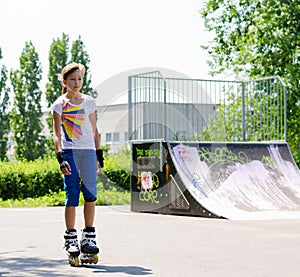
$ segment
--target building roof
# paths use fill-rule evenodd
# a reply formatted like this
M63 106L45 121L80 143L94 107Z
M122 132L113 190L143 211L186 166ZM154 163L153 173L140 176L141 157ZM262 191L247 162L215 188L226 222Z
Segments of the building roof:
M111 105L124 104L128 103L128 76L144 73L155 71L159 71L163 76L173 78L189 78L188 76L180 72L166 68L156 67L143 67L121 72L107 79L99 84L96 88L98 95L96 99L96 103L98 107Z

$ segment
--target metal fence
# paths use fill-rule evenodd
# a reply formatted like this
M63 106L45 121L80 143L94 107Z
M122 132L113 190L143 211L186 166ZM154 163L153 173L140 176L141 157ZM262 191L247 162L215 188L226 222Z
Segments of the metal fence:
M156 139L190 141L277 141L286 140L286 86L280 77L271 77L246 81L227 81L174 78L165 77L158 71L128 76L128 134L130 140L141 140Z

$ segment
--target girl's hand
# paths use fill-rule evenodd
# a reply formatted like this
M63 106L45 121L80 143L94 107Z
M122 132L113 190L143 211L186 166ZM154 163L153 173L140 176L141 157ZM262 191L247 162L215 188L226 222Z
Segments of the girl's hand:
M65 175L71 175L71 168L68 162L66 161L65 161L60 165L62 173Z
M97 164L97 174L101 174L102 173L102 169L98 161Z
M60 168L63 174L66 175L71 175L71 168L69 164L66 160L62 152L63 151L60 151L56 154L59 165L60 163Z

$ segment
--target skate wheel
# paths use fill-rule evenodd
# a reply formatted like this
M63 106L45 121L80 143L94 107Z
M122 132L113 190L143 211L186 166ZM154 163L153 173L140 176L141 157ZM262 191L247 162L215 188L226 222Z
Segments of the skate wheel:
M86 259L81 259L80 262L81 260L81 264L84 264L82 265L87 264L88 264L89 261Z
M74 266L79 266L79 260L77 256L75 259L75 262Z
M78 257L72 257L69 261L69 263L71 266L78 267L79 265L79 261Z
M98 257L99 256L95 255L93 261L94 264L97 264L98 262Z
M79 266L79 260L77 256L75 259L75 261L74 266L77 267Z
M92 254L82 254L81 258L80 259L81 264L94 264L98 263L98 257L95 253L94 255Z

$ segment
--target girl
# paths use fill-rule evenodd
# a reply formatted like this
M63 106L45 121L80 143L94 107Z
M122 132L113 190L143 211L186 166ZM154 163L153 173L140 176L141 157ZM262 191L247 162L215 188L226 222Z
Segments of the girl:
M64 235L65 239L65 248L71 257L79 257L80 253L97 255L99 251L95 239L94 217L95 213L95 203L97 195L96 181L97 167L97 158L100 165L100 171L103 166L103 153L100 147L99 135L96 125L96 117L95 113L96 107L95 99L80 92L83 82L85 69L82 64L72 63L65 66L61 71L62 94L53 104L51 108L53 112L53 138L61 171L64 175L64 184L66 192L65 218L66 230ZM75 228L76 208L79 203L79 199L80 191L82 191L85 200L84 207L84 227L81 241L80 250L77 239L77 232ZM78 263L78 258L76 259L75 263ZM80 184L80 177L82 181Z

